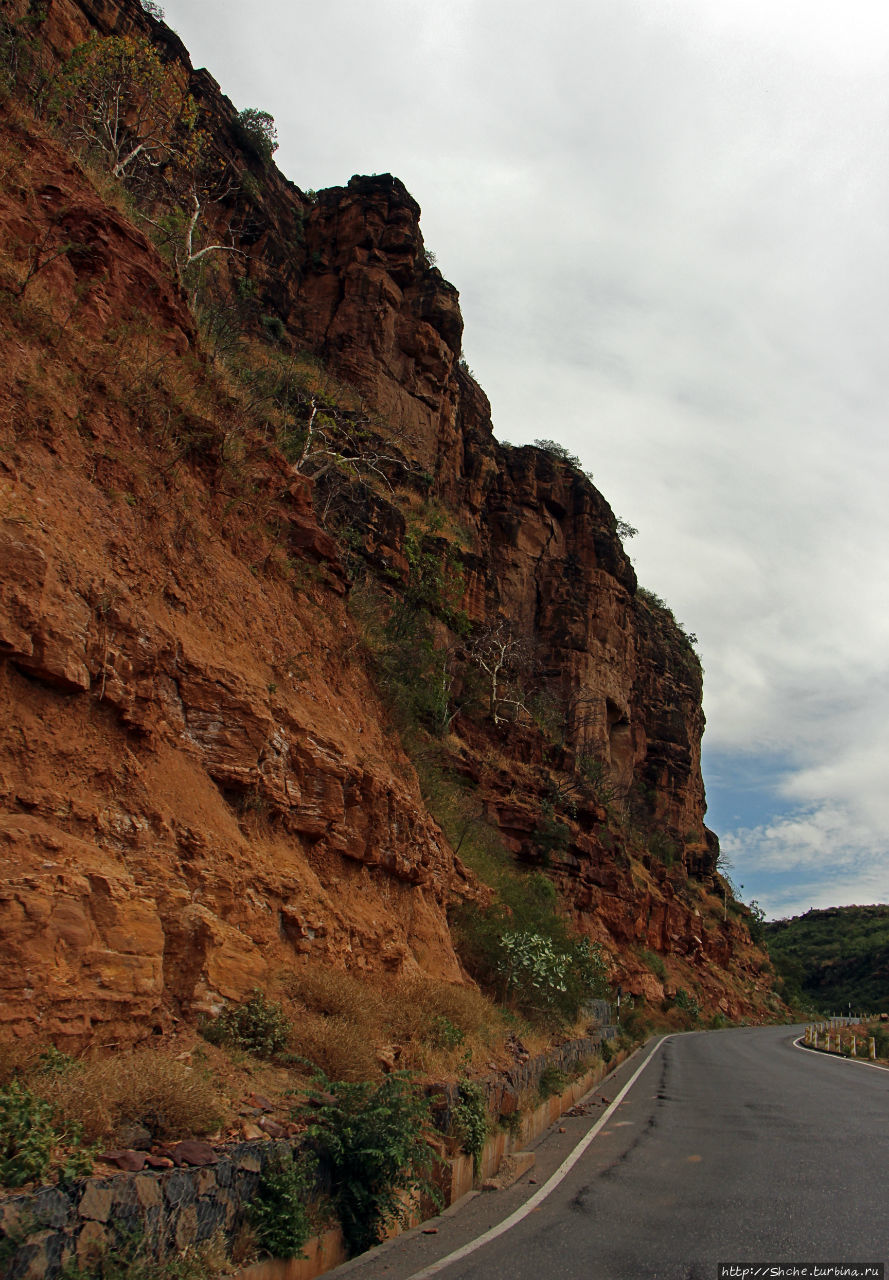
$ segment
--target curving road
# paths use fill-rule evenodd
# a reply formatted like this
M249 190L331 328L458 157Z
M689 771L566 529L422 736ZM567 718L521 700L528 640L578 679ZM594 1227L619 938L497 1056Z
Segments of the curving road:
M435 1273L448 1280L716 1280L718 1264L877 1263L889 1260L889 1072L798 1050L791 1044L800 1028L732 1029L672 1037L662 1043L579 1161L554 1191L506 1233ZM535 1193L597 1119L596 1106L589 1115L564 1121L565 1134L552 1133L538 1149L538 1168L509 1191L478 1196L463 1209L438 1219L436 1235L414 1232L339 1270L354 1273L354 1280L417 1280L440 1260L496 1224ZM598 1117L605 1113L603 1094L610 1102L652 1050L651 1044L596 1090Z

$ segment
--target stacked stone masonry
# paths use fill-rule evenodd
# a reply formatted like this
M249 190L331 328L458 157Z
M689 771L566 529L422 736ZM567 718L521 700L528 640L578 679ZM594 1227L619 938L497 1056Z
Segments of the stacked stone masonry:
M101 1247L120 1249L137 1240L159 1253L172 1252L210 1240L221 1231L230 1240L247 1219L247 1208L257 1191L262 1171L293 1143L268 1139L219 1147L215 1164L82 1179L65 1186L50 1187L0 1200L0 1272L5 1280L55 1280L70 1259L82 1260ZM490 1113L495 1117L505 1111L504 1098L536 1087L546 1067L557 1067L568 1074L596 1056L603 1040L615 1037L617 1028L609 1026L516 1064L508 1073L483 1079ZM444 1107L437 1110L436 1122L446 1130L458 1087L448 1083L429 1090L444 1099Z

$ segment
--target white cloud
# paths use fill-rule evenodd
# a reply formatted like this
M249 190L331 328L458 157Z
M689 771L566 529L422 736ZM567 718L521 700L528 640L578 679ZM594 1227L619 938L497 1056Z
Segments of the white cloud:
M746 888L755 879L757 886L755 895L769 916L776 917L800 913L810 908L856 904L889 900L889 862L885 836L882 845L875 845L873 830L868 822L860 820L851 808L832 801L753 828L741 829L723 835L722 848L738 880L743 875Z

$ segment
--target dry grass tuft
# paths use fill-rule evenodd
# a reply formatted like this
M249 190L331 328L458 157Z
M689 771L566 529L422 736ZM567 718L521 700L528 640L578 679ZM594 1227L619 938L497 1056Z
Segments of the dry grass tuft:
M490 1057L492 1043L505 1039L508 1029L499 1010L476 989L417 975L408 976L382 984L378 975L360 975L320 966L307 966L287 979L287 1014L294 1028L290 1038L291 1051L312 1061L332 1079L354 1080L372 1078L382 1070L377 1050L385 1050L384 1057L402 1067L441 1077L465 1068L466 1059L478 1063Z
M418 975L403 978L394 989L395 1027L402 1035L417 1039L428 1038L437 1020L445 1019L465 1035L473 1035L496 1026L502 1021L498 1010L476 988L454 984Z
M288 984L288 993L293 1001L306 1009L326 1017L342 1017L358 1025L379 1026L385 1022L387 1001L380 993L379 979L367 978L332 968L312 965L301 969L292 976Z
M294 1015L294 1023L290 1038L290 1048L292 1052L308 1060L323 1071L331 1081L356 1081L372 1079L380 1073L380 1065L375 1054L374 1039L370 1037L368 1023L354 1021L338 1014L330 1017L307 1010Z
M56 1075L35 1077L33 1084L35 1091L52 1103L63 1122L81 1122L86 1140L115 1139L125 1126L135 1124L147 1128L155 1138L170 1139L210 1133L217 1129L223 1116L222 1103L212 1083L204 1072L157 1049L146 1049L104 1059L73 1063L70 1069Z

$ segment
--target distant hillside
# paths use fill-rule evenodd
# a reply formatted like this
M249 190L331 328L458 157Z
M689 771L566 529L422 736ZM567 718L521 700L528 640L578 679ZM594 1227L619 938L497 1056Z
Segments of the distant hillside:
M843 1011L851 1003L853 1010L875 1011L889 1009L889 905L842 907L810 911L801 916L764 924L764 937L775 967L785 984L787 999L810 1003L823 1012Z

